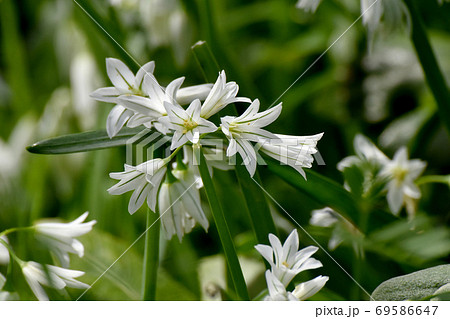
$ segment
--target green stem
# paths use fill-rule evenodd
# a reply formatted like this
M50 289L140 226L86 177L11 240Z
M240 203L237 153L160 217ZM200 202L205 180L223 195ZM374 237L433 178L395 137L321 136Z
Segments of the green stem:
M429 176L424 176L418 179L416 182L417 185L421 185L429 183L442 183L447 185L450 186L450 175L427 175Z
M429 86L438 106L438 112L450 135L450 96L447 84L439 66L426 32L424 24L414 0L403 0L410 11L412 28L411 39L426 77Z
M155 300L156 295L157 275L158 268L159 264L159 249L160 231L160 227L159 214L155 213L148 209L147 214L147 222L145 240L145 246L143 270L142 296L142 300L146 301L151 300Z
M11 228L7 229L2 232L0 232L0 237L3 236L5 236L11 233L21 231L30 231L35 229L35 227L34 226L30 226L28 227L19 227Z
M207 196L214 221L216 225L223 249L224 249L225 258L238 296L241 300L249 300L247 288L239 262L235 248L226 220L211 177L207 165L204 155L199 146L194 146L194 151L199 168L200 174L203 181L205 191Z

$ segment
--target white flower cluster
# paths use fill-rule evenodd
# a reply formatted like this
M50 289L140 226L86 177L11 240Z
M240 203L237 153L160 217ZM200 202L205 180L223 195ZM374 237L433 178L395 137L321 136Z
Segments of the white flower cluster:
M354 147L357 155L347 157L338 163L338 169L342 171L349 167L356 166L364 173L364 192L368 192L369 188L378 183L386 184L387 194L387 200L390 210L394 215L398 215L404 204L410 216L415 214L415 201L421 197L420 189L413 182L424 172L427 163L418 159L408 160L408 152L405 146L401 148L394 154L392 161L369 140L365 137L358 134L354 140Z
M18 263L26 280L35 296L41 301L49 299L43 287L44 286L60 290L66 287L85 289L90 286L75 279L83 275L85 272L68 269L70 261L69 257L69 253L77 254L81 258L84 253L84 245L75 238L90 232L96 222L95 220L84 223L89 213L86 212L75 220L69 223L65 223L45 221L39 222L34 226L25 228L22 230L30 230L34 231L35 236L38 241L47 246L51 253L55 255L63 267L51 265L45 265L32 261L24 261L16 256L6 236L1 234L0 239L0 264L6 264L10 262L10 256ZM1 291L7 279L0 272L0 300L8 300L17 299L16 294L8 291ZM19 227L10 231L21 231ZM7 230L2 233L8 232Z
M258 251L270 265L271 269L266 271L265 275L268 287L269 294L265 300L272 301L299 301L308 299L316 293L325 285L329 278L326 276L320 276L296 286L292 292L285 290L294 277L303 271L322 267L322 263L311 257L319 248L311 246L299 250L299 236L295 228L288 237L283 245L275 235L269 233L269 238L270 246L261 244L254 246Z
M265 111L259 112L260 104L258 99L252 100L245 97L237 97L239 86L234 82L227 82L225 72L220 72L215 84L204 84L181 88L184 77L173 80L165 88L161 87L153 74L154 62L147 63L134 75L126 65L117 59L110 58L106 60L107 73L114 86L98 89L90 95L97 100L116 104L107 118L107 132L112 139L124 126L135 127L142 125L147 128L153 128L170 139L170 156L166 158L156 158L135 166L125 164L124 172L110 173L111 177L120 181L108 190L113 196L133 191L129 204L129 212L133 215L146 201L149 208L154 211L159 203L162 225L168 237L177 234L179 239L193 228L197 221L206 231L209 224L200 204L200 197L198 189L202 185L193 158L187 155L192 154L192 145L202 146L209 166L221 169L230 169L227 159L217 160L217 156L222 155L232 159L238 152L251 177L255 174L258 161L257 149L284 164L292 166L304 176L303 167L310 168L313 161L312 155L317 152L316 145L323 133L311 136L298 136L276 135L263 128L275 121L281 113L282 103ZM224 116L215 122L210 118L229 105L236 102L251 104L241 116ZM184 154L184 162L178 161L177 169L173 170L175 156L181 150ZM214 141L206 135L217 131L219 138ZM227 149L217 147L221 142L228 143Z

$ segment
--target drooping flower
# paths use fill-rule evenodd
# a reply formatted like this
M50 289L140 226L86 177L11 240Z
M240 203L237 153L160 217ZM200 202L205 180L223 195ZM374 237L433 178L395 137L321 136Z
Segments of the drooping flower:
M299 251L299 240L297 231L295 228L288 237L283 246L276 235L269 234L269 239L271 246L267 245L259 244L255 246L258 251L267 261L270 264L272 272L284 286L287 286L296 275L305 270L314 269L322 267L322 263L319 261L311 257L318 249L316 246L309 246Z
M396 215L400 212L400 210L405 203L407 204L408 213L414 214L414 207L411 202L420 198L421 194L420 189L413 183L423 172L426 166L426 162L416 159L412 160L408 160L408 153L406 148L402 146L395 154L393 160L386 163L380 174L380 175L389 179L387 187L388 188L387 199L391 212Z
M6 244L8 244L8 240L6 236L5 235L1 236L0 237L0 238L2 241L0 241L0 265L6 265L9 263L10 259L10 255L8 249L4 245L2 242L3 240Z
M265 299L265 301L302 301L306 300L318 292L325 285L329 278L330 277L324 276L319 276L313 279L298 285L295 288L292 292L286 290L286 286L273 274L271 270L267 270L265 274L267 284L268 288L269 294Z
M167 169L167 160L163 159L157 158L135 166L125 164L124 166L125 172L110 173L110 177L114 179L121 180L116 184L107 190L111 195L120 195L133 190L133 193L130 200L128 208L130 214L134 214L142 205L146 201L150 209L155 210L157 197L157 193Z
M81 271L72 270L51 265L43 265L32 261L22 262L21 265L22 271L26 280L36 297L41 301L48 301L48 296L42 286L45 286L57 289L62 289L66 287L86 289L90 286L75 279L85 274Z
M93 226L96 222L95 220L84 223L89 213L87 211L75 220L69 223L49 222L39 222L34 227L37 239L47 245L55 254L64 268L69 266L69 253L77 254L79 257L83 257L84 253L84 247L82 243L75 238L83 235L91 231Z
M284 164L291 166L295 169L306 179L306 176L303 168L311 168L314 160L313 154L317 153L316 145L323 135L322 133L310 136L294 136L275 134L278 138L277 140L267 140L258 144L262 152Z
M191 103L189 107L185 110L180 105L165 102L164 105L168 115L160 119L159 122L175 132L172 138L171 149L173 150L183 145L189 141L194 144L198 143L200 138L200 134L213 132L217 130L217 127L211 122L201 117L200 118L201 101L197 99Z
M221 127L222 131L229 140L229 145L227 151L227 156L233 156L238 152L241 156L244 164L252 177L256 171L257 159L255 150L253 146L250 142L263 142L267 140L272 140L276 141L280 139L274 134L261 128L270 124L277 119L281 112L282 108L282 104L281 103L274 107L262 112L258 113L260 104L259 100L255 99L244 113L238 117L228 116L221 118Z
M226 78L225 71L221 71L214 85L205 100L202 106L201 111L201 117L207 119L221 110L228 105L232 103L238 102L242 102L251 103L251 100L249 98L241 97L236 97L239 87L235 82L226 82Z
M207 231L209 223L202 209L199 190L196 187L197 180L190 170L177 170L172 171L175 176L171 176L169 172L168 177L161 187L159 194L159 208L161 216L161 220L162 226L165 231L167 238L169 239L176 234L181 243L182 238L185 234L190 232L197 222Z
M299 0L296 5L296 7L305 11L314 13L317 9L322 0Z

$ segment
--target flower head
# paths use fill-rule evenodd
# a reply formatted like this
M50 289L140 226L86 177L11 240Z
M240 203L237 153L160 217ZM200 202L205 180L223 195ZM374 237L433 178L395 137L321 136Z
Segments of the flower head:
M66 287L85 289L90 286L75 279L73 279L84 275L84 272L59 267L50 265L44 265L31 261L21 263L22 271L26 280L36 297L41 301L48 300L48 297L42 286L51 287L57 289L62 289Z
M268 140L279 140L279 138L274 134L261 128L270 124L277 119L281 112L282 108L282 104L281 103L274 107L262 112L258 112L260 104L259 100L255 99L244 113L238 117L228 116L221 118L221 127L222 131L230 141L227 151L227 156L233 156L238 152L241 156L245 165L251 176L253 176L256 170L257 159L255 150L253 146L250 142L262 142Z
M310 257L319 249L317 247L309 246L299 251L299 240L297 231L295 228L288 237L283 245L275 235L269 233L269 239L271 246L260 244L256 245L255 247L258 251L267 261L271 266L273 275L277 277L283 285L287 286L296 275L305 270L314 269L322 267L322 262Z
M185 111L181 106L167 102L164 105L168 115L160 119L160 122L170 129L175 131L172 140L171 149L175 149L183 145L189 141L194 144L198 143L200 138L200 134L213 132L217 130L217 127L211 122L201 117L200 116L201 103L200 100L195 99Z
M124 165L125 171L116 173L110 173L110 177L114 179L121 180L116 184L107 190L111 195L120 195L133 190L133 193L130 200L128 208L130 214L134 214L142 205L146 201L150 209L155 210L157 197L157 193L167 169L166 167L167 161L163 159L158 158L146 162L138 165L139 166Z
M412 160L408 160L408 153L406 148L403 147L395 153L393 160L388 162L384 167L380 173L381 176L387 177L389 181L387 186L388 190L387 199L390 209L394 214L398 214L404 203L408 203L411 200L420 198L421 194L420 189L413 183L423 172L426 166L426 162L416 159ZM410 208L409 213L413 213Z
M69 267L69 257L68 253L72 253L76 254L81 258L84 254L84 247L82 243L75 238L83 235L91 231L93 226L97 222L94 220L89 222L83 223L87 217L89 213L87 211L75 220L69 223L47 222L39 222L34 226L37 239L49 246L59 259L63 267Z
M207 119L221 110L228 105L232 103L239 102L244 102L249 103L252 101L248 98L242 97L236 97L239 87L235 82L226 82L226 78L225 71L221 71L214 85L205 100L201 109L201 117Z
M306 179L306 176L303 168L310 168L314 159L312 155L317 153L316 145L323 135L322 133L310 136L294 136L275 134L278 139L274 140L268 140L262 143L258 143L262 152L284 164L291 166L295 169Z

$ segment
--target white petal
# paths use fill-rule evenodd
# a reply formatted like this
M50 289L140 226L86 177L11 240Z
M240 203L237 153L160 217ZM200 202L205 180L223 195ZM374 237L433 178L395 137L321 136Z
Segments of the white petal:
M114 87L103 87L105 88L100 88L91 93L90 96L91 97L98 101L106 102L111 103L116 103L118 96L120 96L121 92Z
M259 244L255 246L255 248L269 264L273 266L274 265L273 258L274 258L273 251L272 247L268 245Z
M309 281L303 283L297 286L293 292L293 295L299 299L300 300L305 300L309 298L318 292L325 285L329 278L330 277L324 276L319 276Z
M155 66L155 65L154 61L150 61L141 67L136 74L135 83L137 89L142 90L143 84L144 79L146 74L153 73Z
M401 208L403 204L403 192L401 187L398 187L394 184L396 183L395 181L390 183L389 189L387 195L387 200L391 211L395 216L399 213Z
M121 129L128 120L134 115L133 111L127 109L120 105L116 105L111 111L108 116L107 119L107 123L106 127L108 135L111 138L115 136Z
M135 83L135 78L133 74L127 66L121 61L117 59L113 58L107 58L106 61L107 72L108 76L115 87L119 89L131 91Z
M157 104L153 103L149 98L139 96L131 95L123 96L118 98L118 103L129 109L133 111L156 119L163 115L164 109L159 108Z
M176 95L176 101L181 105L185 105L190 104L193 100L198 99L202 101L206 99L206 98L210 92L213 85L208 83L209 84L204 84L182 88L179 89Z
M129 205L128 208L130 214L133 214L141 207L145 200L151 189L151 185L147 183L145 184L141 184L133 193L130 199Z

